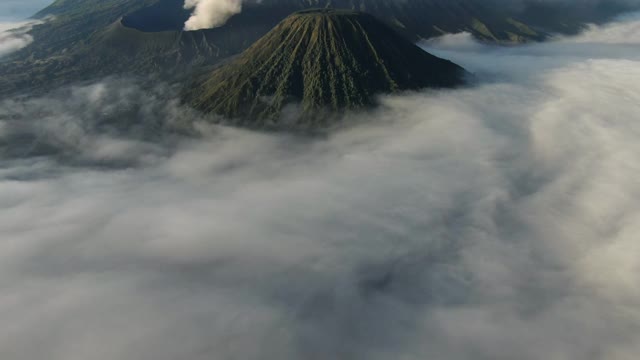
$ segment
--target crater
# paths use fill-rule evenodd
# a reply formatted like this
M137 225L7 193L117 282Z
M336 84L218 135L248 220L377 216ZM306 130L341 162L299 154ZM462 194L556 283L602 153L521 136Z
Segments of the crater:
M122 22L124 26L145 32L180 31L183 29L185 23L190 16L191 11L184 8L184 0L162 0L151 6L137 10L123 17Z

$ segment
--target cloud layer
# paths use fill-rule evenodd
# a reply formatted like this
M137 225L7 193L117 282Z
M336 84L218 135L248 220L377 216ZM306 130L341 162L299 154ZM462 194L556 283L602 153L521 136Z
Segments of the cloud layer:
M0 57L21 49L33 42L33 37L27 33L32 29L32 27L42 22L35 20L28 20L30 21L14 22L0 22Z
M0 348L3 359L101 360L246 359L510 359L631 360L640 352L640 258L639 155L640 55L637 44L615 39L616 29L638 29L633 19L604 28L594 28L579 38L515 48L493 48L472 43L466 34L443 38L425 45L434 53L450 58L476 73L480 83L472 88L385 97L379 111L344 118L351 124L321 137L265 134L208 125L174 101L170 87L151 88L125 79L63 89L45 98L17 99L0 102L0 142L3 160L0 169Z
M0 22L19 21L26 19L53 2L52 0L3 0L0 4Z
M229 18L242 12L243 4L249 2L249 0L184 0L184 9L192 9L192 13L188 20L185 22L184 29L188 31L213 28L224 25ZM530 5L545 4L543 5L556 4L575 6L576 9L582 9L599 6L611 5L627 7L637 9L640 4L640 0L490 0L488 1L482 0L483 4L492 3L488 6L498 6L515 10L521 10ZM352 7L354 3L342 1L339 1L335 6L342 7ZM317 4L320 7L327 5L321 2ZM263 0L253 0L253 2L261 3ZM269 0L264 1L269 4ZM471 2L480 0L470 0Z

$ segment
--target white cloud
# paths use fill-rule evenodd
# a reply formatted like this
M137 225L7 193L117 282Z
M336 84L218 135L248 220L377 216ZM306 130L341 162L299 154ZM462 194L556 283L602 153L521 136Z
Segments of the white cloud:
M434 46L441 50L448 49L448 50L461 51L466 50L477 51L482 49L484 45L476 41L471 33L467 32L462 32L456 33L447 34L422 41L424 47Z
M4 23L0 22L0 57L21 49L27 46L33 41L33 37L28 33L34 25L41 23L41 21L32 20L28 21Z
M0 287L0 350L5 360L50 359L314 359L533 359L628 360L640 353L640 270L638 234L640 151L640 54L615 41L564 41L511 48L431 44L429 50L452 59L478 74L479 84L471 88L384 97L381 110L346 118L354 122L323 137L265 134L198 123L193 129L184 123L197 115L169 100L170 88L152 88L122 80L62 90L45 98L15 99L0 103ZM199 138L178 135L197 131Z
M231 16L241 13L243 8L243 4L249 2L249 0L184 0L184 9L192 9L192 13L189 19L185 22L184 29L189 31L213 28L224 25ZM495 4L489 6L499 6L506 9L517 10L521 9L530 4L569 4L574 5L581 9L611 4L626 6L632 9L636 9L640 4L638 0L489 0L491 1L481 0L486 5L487 1ZM352 2L346 1L337 1L333 6L340 7L353 7ZM316 2L316 6L321 7L327 5L331 1L325 2ZM254 3L261 3L261 0L253 0Z
M640 40L636 36L640 31L640 21L636 21L639 17L637 14L621 17L622 21L607 25L602 26L590 25L587 30L577 37L565 38L561 37L557 40L562 41L584 43L609 44L619 44L640 45Z

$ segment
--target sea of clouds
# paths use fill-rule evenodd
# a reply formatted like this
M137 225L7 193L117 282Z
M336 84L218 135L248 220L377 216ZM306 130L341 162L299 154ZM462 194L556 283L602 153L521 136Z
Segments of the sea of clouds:
M467 34L450 35L423 45L427 50L461 64L476 75L477 84L469 88L386 96L376 112L345 117L345 125L322 136L262 133L211 125L176 100L171 86L152 86L128 79L112 79L60 89L44 97L0 100L0 356L3 360L348 359L537 360L635 360L640 352L640 112L640 20L632 15L608 26L592 27L578 37L513 48L479 45Z

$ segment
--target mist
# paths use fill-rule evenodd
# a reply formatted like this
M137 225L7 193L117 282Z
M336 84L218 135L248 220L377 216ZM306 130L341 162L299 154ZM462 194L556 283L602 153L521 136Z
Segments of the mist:
M339 126L322 136L264 133L219 126L176 101L176 90L168 85L149 86L132 79L107 79L94 84L69 86L42 97L21 97L0 101L0 322L0 353L3 360L326 359L382 359L509 360L513 359L632 360L640 353L640 242L640 177L640 42L640 18L631 15L605 27L593 26L577 37L559 37L550 42L510 48L478 44L467 34L448 35L421 45L430 52L456 62L475 74L478 83L464 89L408 93L382 97L375 112L346 115Z

